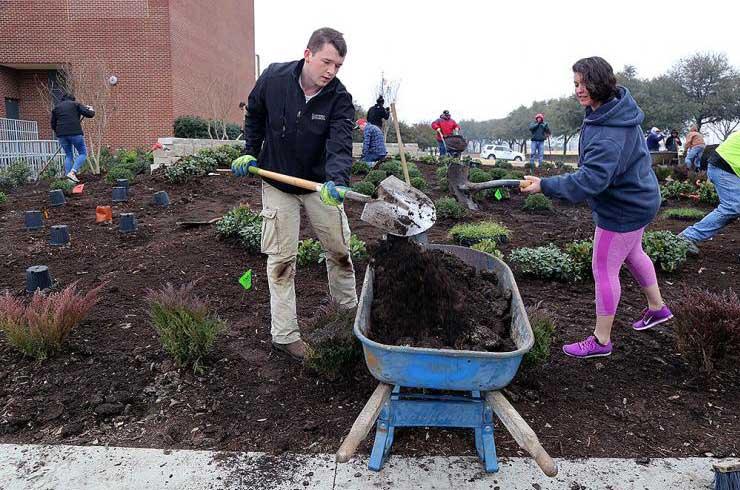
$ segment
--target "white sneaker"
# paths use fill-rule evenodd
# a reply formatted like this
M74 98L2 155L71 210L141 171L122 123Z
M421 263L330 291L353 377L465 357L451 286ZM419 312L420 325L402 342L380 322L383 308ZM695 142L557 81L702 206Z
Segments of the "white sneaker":
M76 175L74 171L70 171L66 176L68 179L75 183L79 183L79 180Z

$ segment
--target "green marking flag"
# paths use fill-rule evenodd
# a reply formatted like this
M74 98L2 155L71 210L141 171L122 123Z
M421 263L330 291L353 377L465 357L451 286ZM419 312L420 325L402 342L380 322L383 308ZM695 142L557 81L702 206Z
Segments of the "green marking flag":
M494 195L497 200L501 200L503 197L503 195L500 188L497 188Z
M249 269L240 277L238 282L240 283L245 290L247 290L251 289L252 285L252 271L253 270Z

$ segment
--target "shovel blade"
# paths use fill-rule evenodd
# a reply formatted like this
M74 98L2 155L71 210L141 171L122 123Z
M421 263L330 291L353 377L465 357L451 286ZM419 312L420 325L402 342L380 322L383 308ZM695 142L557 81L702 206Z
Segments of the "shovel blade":
M420 191L394 176L389 176L380 183L377 190L378 198L366 204L361 215L362 220L393 235L406 237L416 235L429 229L436 222L436 210L430 198Z

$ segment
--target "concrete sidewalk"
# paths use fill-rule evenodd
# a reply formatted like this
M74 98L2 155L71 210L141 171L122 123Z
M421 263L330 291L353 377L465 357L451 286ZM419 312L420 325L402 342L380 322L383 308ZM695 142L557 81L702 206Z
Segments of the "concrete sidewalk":
M509 458L501 461L499 473L485 474L480 463L475 457L440 457L408 458L392 456L381 473L368 472L365 458L345 464L336 464L333 455L290 455L272 456L261 453L239 453L88 446L57 446L0 444L0 487L5 490L16 489L51 489L55 490L118 489L154 490L167 489L305 489L430 489L569 490L602 489L621 490L708 489L713 477L711 466L717 460L706 458L657 459L641 464L625 459L557 460L561 473L554 479L546 478L529 458Z

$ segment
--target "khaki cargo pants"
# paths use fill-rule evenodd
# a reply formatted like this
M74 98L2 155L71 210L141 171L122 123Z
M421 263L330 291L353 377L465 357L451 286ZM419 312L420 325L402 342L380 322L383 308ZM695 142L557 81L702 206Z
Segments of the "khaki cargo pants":
M336 207L324 205L320 200L319 193L293 194L283 192L264 182L262 186L262 227L261 252L267 254L267 269L271 309L271 333L273 342L283 344L291 343L300 339L296 310L295 287L296 258L300 231L300 207L304 207L312 227L326 252L326 262L330 295L340 306L353 307L357 304L354 269L349 251L350 231L347 218L342 206Z

